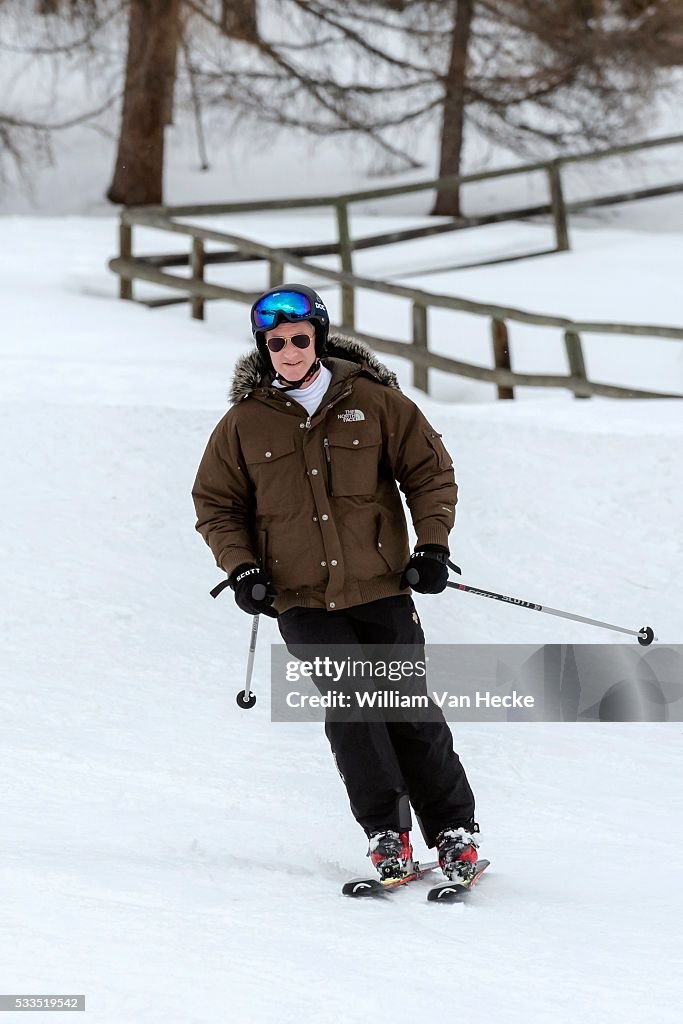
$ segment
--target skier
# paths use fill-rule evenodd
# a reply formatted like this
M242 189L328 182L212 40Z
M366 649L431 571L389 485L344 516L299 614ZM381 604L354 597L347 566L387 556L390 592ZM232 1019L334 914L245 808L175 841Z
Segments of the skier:
M439 435L412 401L402 394L396 378L365 345L340 335L329 337L329 314L319 295L306 285L284 284L261 295L251 309L251 328L257 347L237 361L230 394L232 406L214 429L200 464L193 490L198 529L228 577L238 607L247 613L275 616L282 637L292 653L298 644L373 643L424 645L425 639L405 575L412 568L420 575L412 589L424 594L439 594L447 584L448 535L454 523L457 492L451 459ZM402 877L412 869L409 802L416 811L428 847L436 847L440 864L448 879L469 881L474 873L478 847L473 794L453 744L450 729L440 713L437 720L410 723L326 721L325 730L354 815L370 841L368 853L381 878ZM397 482L405 495L418 540L412 556ZM255 601L251 590L257 582L266 585L265 597Z

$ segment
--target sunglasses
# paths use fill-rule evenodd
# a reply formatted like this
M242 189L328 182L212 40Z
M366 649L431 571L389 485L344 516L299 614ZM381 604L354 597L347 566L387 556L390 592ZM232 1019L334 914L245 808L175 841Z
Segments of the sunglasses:
M276 326L278 315L282 314L291 321L308 318L314 312L309 298L300 292L284 289L266 296L257 303L253 310L253 324L258 329L267 329Z
M308 335L300 334L288 339L281 337L272 337L267 340L266 344L271 352L278 352L282 350L289 341L296 347L302 350L308 348L312 340Z

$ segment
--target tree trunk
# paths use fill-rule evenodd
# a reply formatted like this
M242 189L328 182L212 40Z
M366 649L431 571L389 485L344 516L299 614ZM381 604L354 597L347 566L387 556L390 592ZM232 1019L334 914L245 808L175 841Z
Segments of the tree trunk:
M460 173L461 158L463 146L468 54L475 0L455 0L455 14L449 65L445 83L439 173L439 177ZM457 216L461 214L459 186L452 190L438 192L432 210L432 215Z
M163 200L164 130L171 108L180 24L179 17L181 0L130 0L127 60L121 125L114 177L106 196L111 202L129 205L161 204Z
M165 106L163 122L165 127L174 124L175 102L175 96L177 81L177 73L179 53L182 46L185 27L184 20L182 16L182 0L181 1L176 23L176 39L167 64L167 83L165 91Z
M223 0L221 7L221 29L226 36L246 42L256 42L258 38L258 28L256 0Z

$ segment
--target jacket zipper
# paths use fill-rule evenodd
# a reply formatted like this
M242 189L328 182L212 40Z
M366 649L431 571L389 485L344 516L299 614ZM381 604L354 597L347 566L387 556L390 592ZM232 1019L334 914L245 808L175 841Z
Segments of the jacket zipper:
M331 469L331 457L329 447L329 442L327 436L323 440L324 449L327 467L327 476L328 492L330 496L333 496Z

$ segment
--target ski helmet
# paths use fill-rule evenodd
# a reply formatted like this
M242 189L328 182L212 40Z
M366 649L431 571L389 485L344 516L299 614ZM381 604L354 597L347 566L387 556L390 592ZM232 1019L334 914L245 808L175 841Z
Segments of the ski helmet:
M272 366L265 338L266 332L284 321L290 322L309 321L313 324L315 331L315 353L317 358L324 356L329 330L329 315L326 307L318 293L306 285L294 284L282 284L268 291L259 297L253 305L251 311L251 325L254 338L263 363L268 369Z

